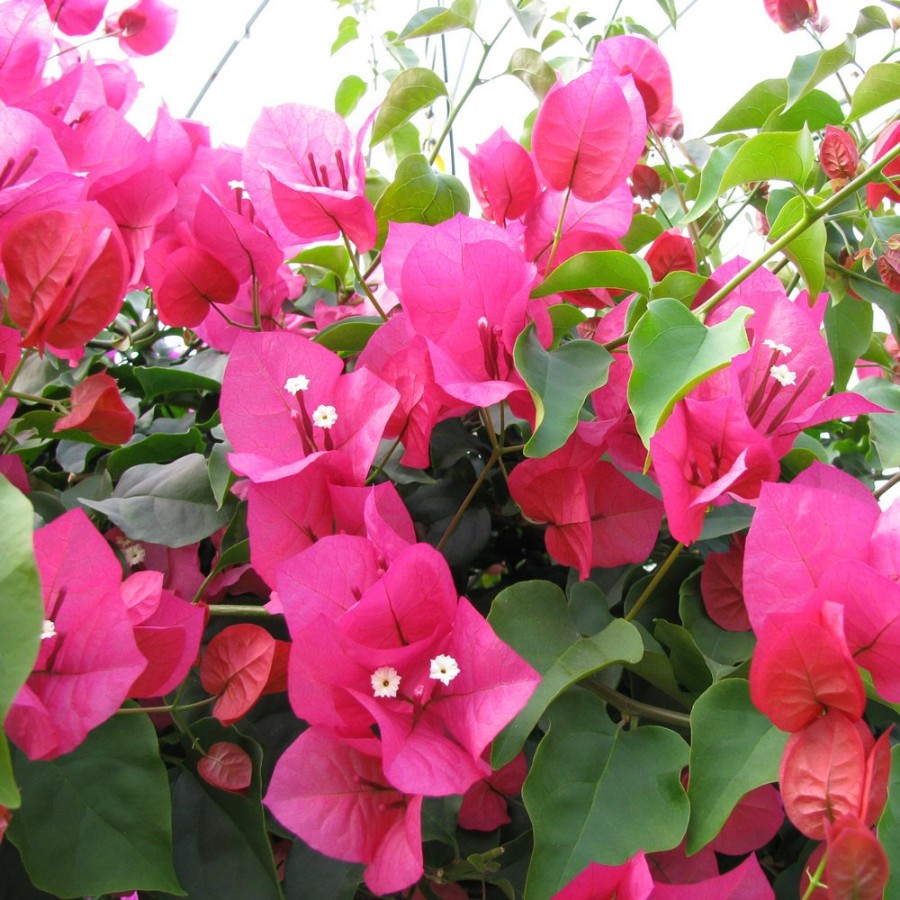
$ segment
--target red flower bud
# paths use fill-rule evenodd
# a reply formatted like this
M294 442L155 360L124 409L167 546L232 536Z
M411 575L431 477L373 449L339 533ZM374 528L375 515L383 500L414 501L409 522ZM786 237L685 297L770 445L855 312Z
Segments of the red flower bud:
M846 180L852 178L856 175L860 160L859 153L855 140L848 132L834 126L828 125L820 150L820 164L825 175L832 180Z

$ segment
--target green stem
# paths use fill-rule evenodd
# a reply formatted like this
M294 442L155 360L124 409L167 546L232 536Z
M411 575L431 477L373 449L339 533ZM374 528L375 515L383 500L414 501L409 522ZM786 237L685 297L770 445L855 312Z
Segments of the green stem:
M821 883L821 879L825 871L828 857L827 850L823 855L815 872L811 875L809 884L801 900L808 900L813 894L818 887L825 887Z
M270 618L272 614L262 606L257 606L246 604L214 604L208 607L210 617L238 617L261 618Z
M596 680L586 679L579 683L606 701L625 715L647 718L666 724L681 728L690 729L690 715L637 701Z
M632 621L653 593L665 575L686 546L680 542L675 545L666 558L659 566L654 573L653 577L632 608L624 617L626 621Z
M387 321L387 315L381 307L368 285L363 274L360 269L356 254L343 230L341 230L341 235L349 256L356 278L357 282L361 287L367 297L383 320Z
M201 708L208 705L216 700L216 697L211 697L180 706L176 703L170 704L172 705L127 707L117 710L117 715L138 714L175 713L181 711Z
M382 471L400 444L406 429L404 425L404 429L391 446L384 458L374 471L370 474L366 480L365 485L368 486L373 483Z
M464 515L490 471L497 462L500 454L495 450L491 455L472 487L456 512L453 518L436 546L437 551L442 551L462 519Z
M15 367L8 380L4 382L0 388L0 406L10 396L12 388L21 371L26 359L34 352L29 349L24 352ZM0 376L0 381L2 381L2 376Z
M551 272L552 263L560 241L561 239L566 211L571 194L571 189L569 186L565 192L556 228L545 268L546 273Z
M880 174L887 165L900 155L900 143L820 205L807 212L800 221L786 232L767 249L763 254L742 269L695 311L701 317L707 315L737 287L769 260L802 234L812 225Z

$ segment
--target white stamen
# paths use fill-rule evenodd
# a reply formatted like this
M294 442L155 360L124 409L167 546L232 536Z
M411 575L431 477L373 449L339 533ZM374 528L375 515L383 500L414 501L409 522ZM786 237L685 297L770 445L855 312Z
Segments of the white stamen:
M41 640L51 639L57 635L54 622L48 619L44 619L42 627L42 631L40 637Z
M460 669L455 659L448 655L441 654L430 661L430 669L429 678L441 681L444 685L448 685L456 677L460 674Z
M396 669L390 666L382 666L375 670L371 676L370 680L373 691L374 697L379 698L396 698L401 680L401 678Z
M783 386L788 386L795 385L797 376L795 371L790 370L785 364L775 365L770 368L770 375Z
M315 409L312 415L312 420L314 425L322 428L329 429L336 423L338 416L335 407L322 404Z
M764 345L786 356L792 354L792 349L787 345L775 342L771 339L766 338L763 342Z
M287 379L283 388L294 396L299 392L308 390L310 383L309 379L304 375L301 374Z

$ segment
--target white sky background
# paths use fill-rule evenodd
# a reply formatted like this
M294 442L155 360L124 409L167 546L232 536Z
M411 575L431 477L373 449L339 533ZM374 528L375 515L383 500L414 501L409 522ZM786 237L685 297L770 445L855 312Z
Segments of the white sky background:
M242 145L261 107L296 102L333 108L334 92L341 78L353 71L366 79L369 49L363 39L349 44L332 57L329 52L341 19L353 11L349 6L339 9L333 0L271 0L210 89L194 117L211 126L214 143ZM818 49L803 31L784 35L764 13L763 0L697 0L676 29L667 31L660 42L673 70L676 104L683 109L687 138L699 137L750 87L765 78L786 77L794 56ZM133 61L149 97L165 99L173 116L183 116L232 41L243 34L245 24L260 4L257 0L167 0L180 10L179 24L172 42L157 56ZM457 146L473 147L502 124L516 137L523 118L536 104L528 89L508 75L478 89L457 123ZM859 5L855 0L819 0L820 11L832 22L823 39L828 47L837 44L854 25ZM389 28L399 31L418 8L437 4L412 0L382 0L372 22L379 33ZM483 73L489 77L504 71L513 50L530 44L521 28L514 22L507 30ZM666 22L655 0L624 0L620 11L652 29L661 30ZM480 36L490 40L509 13L505 0L482 0L477 25ZM466 32L449 34L451 86L462 63L472 70L481 49L474 42L465 56ZM574 12L585 8L603 22L616 6L613 0L583 0L570 4ZM369 93L360 104L360 112L368 112L377 99ZM426 40L418 38L409 44L422 58ZM690 0L675 0L682 9ZM863 40L878 43L877 34ZM551 11L561 5L549 1ZM102 44L94 52L102 57Z

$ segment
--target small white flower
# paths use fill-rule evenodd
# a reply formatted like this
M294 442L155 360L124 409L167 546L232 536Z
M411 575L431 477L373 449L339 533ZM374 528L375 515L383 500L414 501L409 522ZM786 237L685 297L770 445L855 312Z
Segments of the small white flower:
M437 680L448 686L452 680L460 674L460 669L455 659L448 655L440 654L430 661L430 667L429 678Z
M50 639L57 635L54 622L46 618L43 622L40 638L42 640Z
M335 407L328 405L320 404L314 411L312 415L312 420L314 425L322 428L329 429L336 423L338 416Z
M797 376L795 371L790 370L785 364L775 365L770 368L770 375L783 386L788 386L795 385Z
M120 536L115 539L116 544L118 545L124 556L126 564L131 568L144 562L146 554L143 546L139 543L133 541L124 536Z
M377 669L371 675L370 680L373 691L374 697L379 698L393 698L397 696L401 678L396 669L390 666L382 666Z
M304 375L301 374L287 379L283 388L294 396L299 392L308 390L310 383L309 379Z
M766 338L763 342L764 345L786 356L792 354L792 349L787 345L775 342L771 339Z

